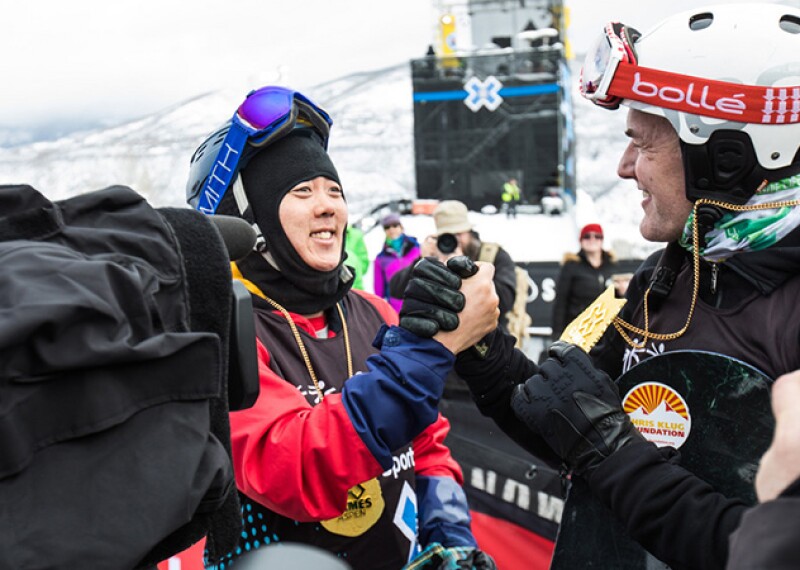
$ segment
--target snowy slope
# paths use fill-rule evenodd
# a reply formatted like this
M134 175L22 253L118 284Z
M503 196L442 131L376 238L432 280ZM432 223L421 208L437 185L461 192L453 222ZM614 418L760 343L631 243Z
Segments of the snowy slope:
M129 185L157 206L184 206L184 191L191 154L208 133L227 119L243 98L244 92L223 91L205 94L152 115L114 128L74 133L58 140L0 149L0 183L29 183L55 200L114 184ZM413 197L414 185L410 73L407 64L383 70L353 75L306 90L306 94L324 106L335 117L330 150L342 177L352 207L359 211L369 209L371 199L376 203L392 197Z
M198 144L231 114L245 94L234 90L204 94L141 119L112 128L78 132L51 142L42 142L0 149L0 183L29 183L54 200L119 183L131 186L156 206L183 206L189 158ZM307 95L327 109L334 118L330 151L339 171L353 216L360 217L375 205L391 199L415 197L414 174L412 91L409 66L405 64L351 75L304 90ZM517 260L557 260L566 250L577 248L576 226L595 220L605 225L608 245L626 257L641 256L653 249L653 244L645 244L638 235L639 195L631 182L620 182L615 175L616 161L624 145L624 112L611 113L594 107L576 96L577 166L579 197L574 216L521 215L515 222L508 223L503 216L483 216L476 213L474 221L484 239L501 242ZM408 232L423 237L433 225L429 217L406 221ZM381 229L368 234L368 245L373 256L379 251Z

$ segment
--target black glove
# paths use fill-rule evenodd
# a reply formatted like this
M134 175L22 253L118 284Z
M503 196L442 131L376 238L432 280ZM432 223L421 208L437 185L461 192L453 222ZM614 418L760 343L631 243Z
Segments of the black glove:
M497 566L493 558L483 551L477 548L466 547L443 548L441 553L432 557L428 563L421 564L420 568L425 568L432 565L435 570L450 570L457 568L460 570L497 570ZM455 558L455 566L452 564Z
M400 313L400 326L421 337L431 338L440 330L451 331L456 329L459 323L458 314L464 307L465 301L463 294L459 290L461 286L462 278L468 278L478 271L477 265L465 255L449 259L446 266L434 257L423 258L417 263L412 272L411 278L405 290L403 303Z
M458 561L458 568L465 570L497 570L496 564L492 557L483 551L476 548L465 558Z
M539 433L553 450L575 474L587 478L603 459L630 443L645 440L623 410L616 384L603 372L594 367L589 356L577 346L559 341L550 346L548 359L540 366L539 372L528 379L524 385L517 386L512 396L511 405L517 417L533 431Z

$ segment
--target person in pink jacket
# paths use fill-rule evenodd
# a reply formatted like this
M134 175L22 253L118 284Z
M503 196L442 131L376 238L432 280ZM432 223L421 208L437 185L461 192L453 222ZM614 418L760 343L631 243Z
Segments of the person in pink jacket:
M389 282L394 274L416 261L420 256L420 246L416 238L406 235L399 214L391 213L382 218L381 223L386 235L386 239L382 250L377 256L374 263L374 294L388 301L395 310L399 312L402 305L402 299L391 296L389 290Z

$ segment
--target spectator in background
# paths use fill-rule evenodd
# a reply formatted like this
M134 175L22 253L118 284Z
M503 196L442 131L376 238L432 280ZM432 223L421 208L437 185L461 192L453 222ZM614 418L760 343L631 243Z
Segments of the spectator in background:
M513 260L506 250L496 243L490 242L483 242L469 219L467 206L462 202L455 200L445 200L438 205L433 212L437 238L447 233L455 235L458 244L454 254L464 254L474 261L483 261L491 263L495 266L494 283L499 300L500 318L500 326L507 330L507 319L506 314L513 309L516 290L516 282L515 265Z
M346 265L352 268L354 275L354 279L352 289L360 290L364 290L363 281L363 277L367 272L369 265L369 254L364 239L364 234L360 229L352 225L348 225L345 236L345 247L347 255L346 261Z
M485 261L493 264L495 268L494 283L499 300L500 318L500 325L506 332L508 323L507 313L513 309L516 293L516 277L515 264L509 253L498 244L491 242L482 242L478 233L468 218L468 207L458 200L446 200L439 203L432 213L436 229L436 233L428 237L422 242L420 256L425 257L433 256L444 262L450 257L465 255L474 261ZM411 277L413 263L394 275L390 283L391 294L395 297L401 297ZM455 239L455 250L441 251L440 242L444 234L451 234Z
M576 253L568 253L564 256L556 287L556 294L552 319L552 338L558 338L566 327L607 288L616 269L616 263L613 253L603 249L603 230L599 223L584 225L580 232L580 250Z
M503 186L503 190L501 198L506 207L506 212L507 218L516 218L516 209L521 199L521 194L516 178L510 178Z
M402 305L402 298L390 296L389 281L394 274L416 261L420 256L420 246L416 238L406 235L399 214L391 213L382 218L381 223L386 236L383 248L378 254L375 260L373 269L374 287L374 293L388 301L398 313Z

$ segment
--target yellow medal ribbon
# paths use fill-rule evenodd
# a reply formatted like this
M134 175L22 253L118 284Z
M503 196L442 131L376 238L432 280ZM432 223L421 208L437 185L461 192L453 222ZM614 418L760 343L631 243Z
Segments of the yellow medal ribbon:
M347 509L338 517L320 522L322 526L330 532L339 535L351 537L360 536L376 524L384 511L385 505L380 484L376 477L351 488L348 492Z
M330 532L339 535L351 537L360 536L377 523L386 507L379 481L374 478L348 489L347 509L340 515L332 519L321 521L322 526ZM302 340L293 319L286 309L263 293L258 286L244 277L236 264L231 262L232 277L241 281L249 291L265 300L276 309L281 312L288 322L314 385L318 393L320 401L324 400L324 396ZM337 303L336 307L342 322L347 362L348 378L353 376L353 368L347 323L341 307Z
M567 326L561 336L560 340L577 345L587 353L600 339L606 330L612 323L627 300L614 298L614 286L610 286L587 308Z

